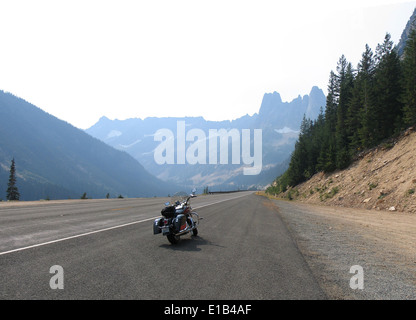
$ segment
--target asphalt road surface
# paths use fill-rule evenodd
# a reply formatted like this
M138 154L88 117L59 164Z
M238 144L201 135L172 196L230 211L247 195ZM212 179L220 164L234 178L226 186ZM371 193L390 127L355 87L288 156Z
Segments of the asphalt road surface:
M10 206L4 203L0 205L0 299L202 299L206 300L239 299L255 300L294 299L326 299L324 294L271 201L249 192L204 196L192 199L192 206L202 218L198 236L184 235L178 245L171 245L163 234L153 235L152 222L159 215L166 198L140 199L86 200L60 201ZM51 289L51 282L63 284L63 289ZM62 272L50 273L52 266L62 266ZM53 277L62 274L61 283Z

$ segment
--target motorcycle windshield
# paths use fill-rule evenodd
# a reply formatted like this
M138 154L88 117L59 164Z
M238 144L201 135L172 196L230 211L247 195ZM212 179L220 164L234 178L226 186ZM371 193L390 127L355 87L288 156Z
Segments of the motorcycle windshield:
M175 205L175 206L185 201L186 201L189 196L186 192L180 191L182 192L175 193L171 198L171 205ZM189 202L188 203L189 205Z

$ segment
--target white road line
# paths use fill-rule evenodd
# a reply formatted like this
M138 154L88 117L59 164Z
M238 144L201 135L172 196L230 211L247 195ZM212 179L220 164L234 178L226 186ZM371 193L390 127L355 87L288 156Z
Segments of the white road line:
M93 234L110 230L120 228L131 225L140 223L152 220L157 218L155 217L151 218L145 219L144 220L136 221L124 224L106 228L98 230L80 234L68 237L50 241L25 247L15 249L3 252L0 252L0 255L4 255L6 254L24 250L42 246L59 242L72 239L81 237Z
M28 246L7 251L3 252L0 252L0 256L15 252L21 251L29 249L47 245L68 240L85 236L98 233L115 229L137 224L148 221L153 220L159 217L160 216L156 216L156 217L149 218L124 224L106 228L93 231L72 236L67 237L46 242ZM247 195L243 195L238 197L223 200L203 205L195 208L196 209L212 205L231 200L238 199L238 198L246 196Z
M200 208L216 204L227 201L232 200L234 200L248 195L245 195L247 194L240 196L229 199L227 199L219 201L212 203L211 203L197 207L194 208L195 210Z

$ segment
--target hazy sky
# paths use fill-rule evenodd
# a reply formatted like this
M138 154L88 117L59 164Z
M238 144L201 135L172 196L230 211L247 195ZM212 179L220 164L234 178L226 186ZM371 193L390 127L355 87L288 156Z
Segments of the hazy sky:
M393 41L397 43L406 24L416 6L416 2L368 0L317 1L213 0L122 0L112 1L98 0L6 1L0 0L0 90L8 91L34 104L57 117L83 129L88 128L104 115L111 119L142 118L150 116L202 116L210 120L234 119L244 115L258 112L264 92L278 91L284 101L290 101L300 95L308 94L315 84L326 92L330 70L335 69L341 53L356 67L367 42L374 51L377 44L383 41L386 31L391 33Z

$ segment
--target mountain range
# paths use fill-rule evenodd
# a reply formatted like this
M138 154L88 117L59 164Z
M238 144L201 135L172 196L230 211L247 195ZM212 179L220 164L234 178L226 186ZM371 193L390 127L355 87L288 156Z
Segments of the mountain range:
M196 186L201 191L204 186L220 190L257 188L269 184L275 176L283 172L288 167L288 158L294 147L301 121L304 115L312 118L316 117L321 107L325 105L325 96L320 88L314 87L309 95L300 96L290 102L283 102L280 95L276 92L264 95L259 113L251 116L247 115L232 121L206 121L202 117L182 118L155 118L119 120L113 120L103 117L93 126L85 132L47 113L21 98L0 90L0 200L5 199L11 161L14 157L16 163L17 183L22 200L57 199L80 198L85 192L89 198L103 198L108 194L112 197L142 197L165 196L181 189L187 190ZM187 131L196 128L208 133L210 129L227 130L236 129L241 133L243 129L249 129L252 137L255 129L262 129L262 169L260 175L242 175L244 164L232 164L232 142L229 146L229 164L192 164L158 165L155 161L154 152L159 142L153 138L157 129L166 128L176 134L177 125L180 120L184 122ZM251 154L255 143L251 139L250 146Z
M290 157L299 135L299 130L303 117L314 120L325 107L326 97L320 88L314 86L308 95L300 96L290 102L283 102L278 92L264 94L259 112L233 120L217 121L207 121L203 117L130 119L124 120L111 120L104 116L92 127L83 131L49 114L20 98L0 90L0 200L5 198L11 160L16 159L17 181L22 200L78 198L86 192L87 197L102 198L108 194L112 197L122 196L135 197L165 196L181 189L202 188L207 186L212 190L244 189L265 187L288 168ZM210 146L210 131L236 133L238 138L238 151L242 151L240 159L234 162L233 153L236 143L232 139L224 151L220 142L207 150L219 155L228 152L225 163L212 162L208 152L202 155L202 163L180 162L178 146L183 142L184 154L190 150L190 157L196 157L195 148L201 161L200 146ZM244 162L243 130L249 131L251 140L255 135L255 131L261 130L261 173L253 175L244 175L244 170L251 166ZM159 164L156 160L156 152L163 143L175 145L174 163ZM416 28L416 8L406 25L396 49L401 57L410 32ZM197 141L180 141L182 125L186 133L197 133L204 138ZM172 134L163 141L154 139L159 130ZM249 157L257 152L255 139L249 141ZM167 157L167 148L162 155Z
M104 198L108 194L112 197L142 197L165 196L176 191L179 187L161 181L146 171L140 163L127 153L115 149L84 132L61 120L43 111L37 107L9 93L0 91L0 199L5 199L11 159L16 159L17 185L21 195L21 200L57 199L80 198L84 193L93 198Z
M113 120L103 117L85 132L119 150L127 152L142 164L146 170L160 179L189 187L196 187L201 189L206 186L213 190L220 190L261 188L271 183L274 177L282 173L287 169L289 157L294 148L295 143L298 137L300 125L304 116L311 119L316 119L325 104L326 98L322 90L317 87L313 87L309 95L299 96L290 102L283 102L279 93L275 92L264 94L259 111L251 116L247 115L231 121L207 121L203 117L167 118L155 118L151 117L144 119L136 118L124 120ZM228 148L229 161L224 164L209 164L209 154L206 155L206 164L191 164L187 163L159 164L155 161L155 151L160 142L155 140L155 133L161 129L168 130L173 133L174 145L178 146L178 122L185 122L186 133L193 129L201 130L208 138L210 130L237 130L241 136L244 129L249 129L251 135L250 146L251 154L254 154L254 130L261 129L262 133L262 169L259 175L243 175L243 168L250 167L242 163L232 165L232 143L229 143ZM186 141L186 150L191 146L192 142ZM220 154L220 145L217 144L217 154Z

